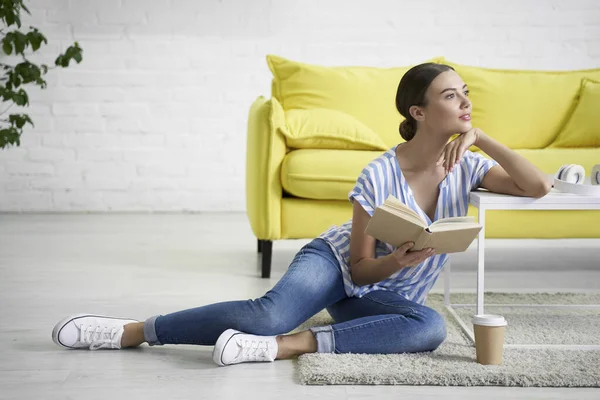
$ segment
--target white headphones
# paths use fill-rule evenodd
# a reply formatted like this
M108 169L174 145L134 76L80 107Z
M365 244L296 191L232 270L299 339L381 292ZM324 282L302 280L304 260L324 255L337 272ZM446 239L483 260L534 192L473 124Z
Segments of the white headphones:
M554 176L554 188L562 192L584 195L600 196L600 163L593 166L590 176L590 181L588 184L587 181L585 171L581 165L573 164L564 164Z

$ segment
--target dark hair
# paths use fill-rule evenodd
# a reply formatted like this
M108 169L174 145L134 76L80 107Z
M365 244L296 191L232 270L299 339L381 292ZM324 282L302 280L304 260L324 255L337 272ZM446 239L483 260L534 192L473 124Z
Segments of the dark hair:
M397 90L396 99L396 107L399 112L405 119L400 125L399 130L401 137L407 141L411 140L415 136L417 128L417 122L410 114L409 110L411 106L426 106L425 92L433 80L441 73L454 69L450 66L442 64L432 63L423 63L409 69L402 77Z

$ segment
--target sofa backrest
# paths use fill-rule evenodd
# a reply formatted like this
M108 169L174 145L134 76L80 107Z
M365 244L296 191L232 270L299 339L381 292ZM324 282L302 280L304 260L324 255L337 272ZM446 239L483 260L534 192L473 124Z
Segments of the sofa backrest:
M468 86L473 104L472 124L512 149L544 148L552 143L572 112L583 78L600 81L600 69L565 71L503 70L461 65L440 57L428 60L452 66ZM313 109L332 110L347 114L346 123L354 117L357 121L357 130L363 130L364 126L368 127L390 147L403 141L398 131L399 124L404 119L395 108L395 96L400 79L411 66L387 68L353 66L343 67L327 67L292 61L275 55L267 55L267 62L273 75L271 96L277 99L285 111L294 109L307 110Z
M273 75L272 86L272 96L278 100L285 111L293 109L309 109L314 108L335 110L348 114L371 129L390 147L402 141L398 128L403 119L395 108L395 96L401 78L410 66L391 68L363 67L327 67L297 62L273 55L267 55L267 62ZM439 58L430 61L438 62Z
M561 71L512 70L492 69L460 65L447 60L441 60L442 63L452 66L468 86L473 104L472 121L473 126L481 128L487 134L511 148L530 149L543 148L551 144L572 112L582 83L583 78L600 80L600 69Z

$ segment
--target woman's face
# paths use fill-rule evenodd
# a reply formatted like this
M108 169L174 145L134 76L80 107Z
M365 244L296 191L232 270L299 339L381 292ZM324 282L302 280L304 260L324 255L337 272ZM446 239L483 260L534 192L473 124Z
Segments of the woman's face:
M468 90L466 85L457 73L453 70L449 70L438 75L431 83L426 92L427 106L422 107L423 119L421 122L427 126L428 130L440 132L449 135L466 132L472 128L471 121L471 115L472 105L468 97Z

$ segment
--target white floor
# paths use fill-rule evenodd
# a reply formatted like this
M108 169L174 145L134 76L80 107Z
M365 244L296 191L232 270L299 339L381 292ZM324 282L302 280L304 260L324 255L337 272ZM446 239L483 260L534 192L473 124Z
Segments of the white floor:
M504 398L585 399L600 398L600 389L475 387L335 386L303 386L298 383L296 361L279 361L268 364L248 364L221 368L212 364L210 347L169 346L120 351L69 351L58 348L51 340L52 326L63 317L72 313L89 312L130 317L142 320L153 315L224 300L260 297L282 276L295 253L306 241L275 242L272 279L260 279L254 238L244 214L128 214L88 215L84 214L22 215L0 214L0 399L188 399L272 399L315 398L342 399L376 398L413 399L431 397L454 399ZM600 291L600 240L488 240L486 289L497 291ZM474 246L465 253L453 257L452 289L474 292L476 252ZM439 279L433 291L442 292L443 279Z

